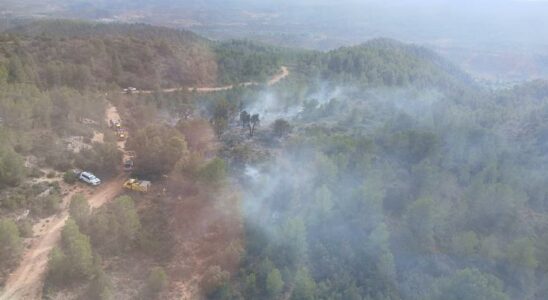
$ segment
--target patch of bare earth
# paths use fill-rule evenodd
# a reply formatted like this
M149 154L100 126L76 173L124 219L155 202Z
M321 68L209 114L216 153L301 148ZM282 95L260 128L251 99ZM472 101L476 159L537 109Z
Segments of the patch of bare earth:
M238 271L240 256L243 250L243 226L238 195L226 188L222 188L216 193L211 192L211 187L206 187L187 182L181 184L181 179L168 183L168 194L172 199L169 220L169 228L175 239L174 255L167 269L171 280L167 299L202 299L210 284L207 277L212 272L225 272L225 274L234 274Z
M91 141L94 143L104 143L104 133L96 131L94 131L94 135Z
M54 216L46 218L40 220L33 226L34 236L31 240L27 241L27 247L18 266L8 277L5 283L4 289L0 291L0 300L23 299L42 299L42 289L47 268L47 264L50 252L58 243L60 239L62 229L69 216L68 209L68 205L73 195L77 193L83 192L88 198L89 203L92 208L97 208L116 197L121 191L121 186L125 179L125 174L123 174L104 183L98 188L94 189L78 184L78 187L69 188L62 184L63 192L63 198L62 211ZM121 119L115 107L110 106L107 110L107 118ZM119 146L122 151L125 146L125 142L121 142Z

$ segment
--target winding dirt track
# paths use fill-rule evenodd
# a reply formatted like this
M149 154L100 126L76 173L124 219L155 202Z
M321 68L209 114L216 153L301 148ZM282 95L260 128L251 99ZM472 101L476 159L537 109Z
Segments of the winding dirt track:
M33 300L42 298L42 292L44 279L50 252L57 244L60 239L62 229L69 216L68 209L68 205L65 205L62 212L51 218L45 218L50 219L40 236L33 241L29 249L26 250L18 267L8 277L3 290L0 290L0 300L25 299ZM88 201L93 208L97 208L116 197L121 191L121 186L126 178L123 173L116 178L104 183L88 197ZM190 91L196 91L201 93L223 91L229 90L239 86L247 86L260 85L256 82L248 82L240 84L217 87L181 88L164 89L163 92L174 92L186 89ZM288 67L282 66L280 72L271 78L266 84L270 86L275 85L290 74ZM106 120L120 120L120 117L115 107L109 105L106 114ZM63 203L70 203L70 199L73 195L82 190L76 189L66 195L63 200ZM124 151L124 142L119 142L118 145L121 150ZM139 91L137 93L151 93L154 91ZM45 222L39 222L40 225Z
M15 271L10 274L0 295L0 300L25 299L33 300L42 298L42 292L44 279L50 252L57 244L60 239L62 229L69 216L68 209L68 205L65 205L62 212L51 218L47 226L25 252L19 265ZM99 187L87 198L92 208L97 208L116 197L121 191L122 184L126 178L125 174L122 174L117 177L103 184ZM120 118L116 110L112 105L107 110L107 118L115 119L119 120ZM64 197L63 203L69 204L72 196L77 193L82 191L82 189L74 189ZM125 146L123 142L118 145L122 151ZM43 224L42 221L37 224Z
M213 87L188 87L172 88L162 89L161 91L165 93L169 93L186 90L186 91L202 93L217 92L230 90L236 87L240 87L255 86L261 84L257 82L245 82L243 83L223 86ZM290 75L290 71L286 66L282 66L279 72L270 79L267 83L268 87L276 84L283 79ZM150 90L140 90L138 91L132 93L134 94L150 94L154 92Z
M45 232L32 244L30 249L25 253L19 267L11 274L6 282L6 286L0 299L2 300L15 299L40 299L42 290L44 277L50 252L59 241L62 229L69 216L67 208L63 212L55 216L50 222ZM118 195L121 191L121 186L125 178L121 175L102 186L87 199L93 208L97 208ZM71 197L77 192L71 192L65 197Z

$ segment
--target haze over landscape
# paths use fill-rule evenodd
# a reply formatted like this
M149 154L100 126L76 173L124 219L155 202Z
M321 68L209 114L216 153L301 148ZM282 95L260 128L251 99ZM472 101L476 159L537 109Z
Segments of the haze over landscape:
M402 1L358 0L206 0L198 1L170 0L0 0L0 299L152 299L401 300L548 300L548 1L536 0L406 0Z
M214 39L250 38L280 45L322 50L357 44L373 38L386 37L428 46L449 58L477 77L490 80L517 81L547 76L548 1L530 0L482 0L478 1L420 0L394 1L362 0L324 1L271 1L234 0L226 1L147 1L49 1L46 6L40 1L6 1L1 13L6 16L64 17L117 22L142 22L192 30Z

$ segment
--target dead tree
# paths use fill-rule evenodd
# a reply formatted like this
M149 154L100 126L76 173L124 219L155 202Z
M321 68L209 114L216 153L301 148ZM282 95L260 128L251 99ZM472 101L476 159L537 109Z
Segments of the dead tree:
M260 121L259 114L255 114L251 116L250 121L249 130L250 128L250 136L252 137L254 134L256 126L260 125Z
M245 110L240 113L240 121L242 124L242 128L245 128L249 126L251 118L250 114L246 111Z

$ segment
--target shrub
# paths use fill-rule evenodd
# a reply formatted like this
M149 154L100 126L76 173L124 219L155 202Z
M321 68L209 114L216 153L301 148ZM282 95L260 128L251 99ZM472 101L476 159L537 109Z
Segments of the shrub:
M0 146L0 187L5 186L18 186L24 178L26 171L23 158L12 150L10 149L2 149Z
M112 289L110 280L103 270L99 268L95 273L92 281L89 287L88 293L89 299L105 300L112 299L112 294L111 289Z
M228 282L230 275L228 272L224 271L221 267L217 266L210 266L204 275L201 285L203 290L208 294L213 293L224 285Z
M63 178L64 182L65 182L68 184L75 184L78 179L78 177L76 173L71 170L64 172Z
M34 167L30 169L29 176L33 178L39 178L45 175L45 173L38 168Z
M167 284L167 275L162 267L154 267L150 272L146 282L145 287L143 291L143 299L156 299L165 287Z
M58 194L54 194L49 196L45 199L44 206L44 212L50 215L54 214L60 211L61 199Z
M46 282L46 287L49 285L59 286L68 284L76 280L89 278L93 273L93 269L94 265L91 245L89 241L89 237L81 233L77 225L73 219L68 219L62 231L61 236L62 247L54 249L50 255L48 266L48 272Z
M199 178L205 182L214 184L220 182L224 180L226 176L226 166L224 160L219 158L215 158L204 166L199 173Z
M283 119L278 119L274 122L273 127L273 132L276 137L282 137L289 133L291 130L291 126L288 121L287 121Z
M12 220L6 219L0 219L0 266L4 266L13 263L17 258L20 254L22 250L22 245L19 230L16 224Z
M32 223L27 219L23 220L18 223L18 228L20 233L22 237L28 238L33 236L33 234Z

